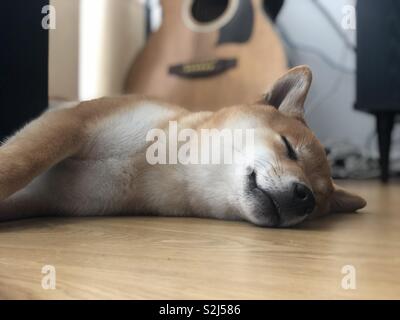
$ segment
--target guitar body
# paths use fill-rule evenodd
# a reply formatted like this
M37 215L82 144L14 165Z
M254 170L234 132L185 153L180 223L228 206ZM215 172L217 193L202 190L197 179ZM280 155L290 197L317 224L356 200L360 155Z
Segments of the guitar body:
M171 0L163 0L163 21L159 30L151 35L147 44L135 60L128 77L126 89L127 93L138 93L158 97L168 102L184 106L194 111L203 110L215 110L224 106L247 103L253 101L266 92L269 87L288 68L282 45L272 26L270 21L263 8L262 0ZM211 6L218 2L222 7L209 11L206 6ZM208 13L215 16L214 20L209 21Z

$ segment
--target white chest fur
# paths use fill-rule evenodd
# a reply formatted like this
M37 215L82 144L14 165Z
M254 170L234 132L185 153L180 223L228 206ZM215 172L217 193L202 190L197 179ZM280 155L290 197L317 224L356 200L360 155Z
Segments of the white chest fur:
M175 117L177 112L160 105L142 102L136 106L110 116L90 125L88 135L88 142L78 156L65 160L34 180L28 188L40 196L46 197L46 202L62 213L81 215L124 213L127 209L127 205L133 204L138 196L138 182L141 173L146 144L146 135L149 130L159 127L169 120Z

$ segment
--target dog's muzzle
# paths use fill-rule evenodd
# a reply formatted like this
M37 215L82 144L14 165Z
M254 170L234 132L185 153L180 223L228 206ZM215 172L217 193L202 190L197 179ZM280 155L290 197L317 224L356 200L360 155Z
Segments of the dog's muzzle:
M283 191L279 191L269 192L268 195L272 200L275 206L281 222L280 225L291 225L295 221L301 221L313 212L316 204L315 198L312 191L305 185L301 183L296 182L291 185L287 190Z
M316 205L315 197L312 191L304 184L297 182L292 183L290 186L282 190L265 190L257 185L256 176L254 171L249 177L249 187L250 191L256 198L264 209L265 214L269 215L271 226L280 226L285 227L294 225L303 221L306 217L312 213Z

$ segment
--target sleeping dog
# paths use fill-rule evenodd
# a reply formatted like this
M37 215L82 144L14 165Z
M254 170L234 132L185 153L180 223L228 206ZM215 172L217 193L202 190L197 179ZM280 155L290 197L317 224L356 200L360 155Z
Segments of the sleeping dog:
M49 110L8 139L0 148L0 221L40 216L56 215L65 216L134 215L184 216L205 217L234 220L245 220L257 225L267 227L286 227L295 225L310 217L336 212L350 212L365 207L366 201L339 188L333 183L324 149L306 124L304 118L304 103L312 81L312 74L308 67L302 66L291 70L277 81L263 98L255 103L224 108L214 112L191 112L183 108L140 96L125 96L99 99L80 103L76 106ZM151 163L148 157L151 144L147 136L151 130L158 129L168 133L170 122L175 122L179 132L188 128L195 133L203 129L253 130L253 149L244 147L237 151L244 160L227 164L163 163ZM225 142L224 148L235 148ZM174 143L166 138L165 145ZM209 152L201 148L200 153Z

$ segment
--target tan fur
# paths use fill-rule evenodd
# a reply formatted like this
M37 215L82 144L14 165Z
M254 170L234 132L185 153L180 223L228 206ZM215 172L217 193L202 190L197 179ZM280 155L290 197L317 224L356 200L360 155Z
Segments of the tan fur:
M149 142L145 141L146 132L155 128L167 129L169 121L177 120L180 129L191 128L198 131L205 128L255 128L260 151L272 155L265 164L258 168L260 185L267 190L285 189L291 181L302 182L313 191L317 204L314 215L328 213L333 202L332 211L356 210L366 204L363 200L342 190L336 193L330 177L330 172L323 148L298 114L310 86L293 86L293 78L311 82L304 67L291 70L287 76L278 81L277 88L282 88L278 82L290 80L291 85L277 96L290 96L290 104L296 105L297 110L292 110L287 102L283 111L266 101L253 104L230 107L214 112L204 112L192 113L185 109L140 96L127 96L99 99L81 103L75 107L49 111L23 128L0 147L0 220L5 220L52 214L67 215L86 215L149 214L175 216L193 216L248 220L261 226L273 226L268 212L260 214L260 206L244 188L248 177L244 172L247 168L231 165L150 165L145 157ZM288 159L286 149L279 138L285 134L299 154L298 162ZM280 226L296 224L301 220L291 219ZM272 89L270 97L277 93Z

